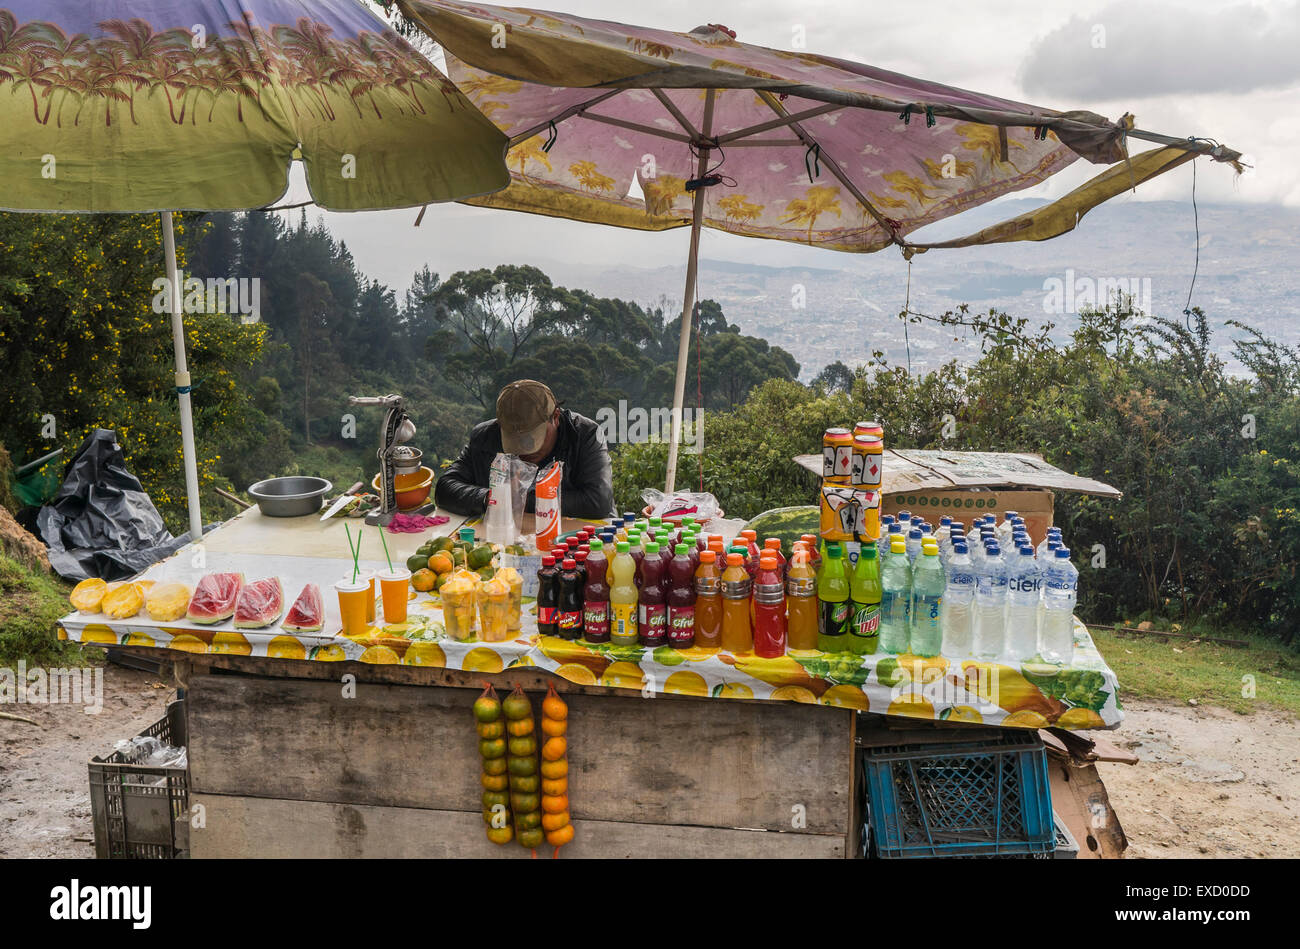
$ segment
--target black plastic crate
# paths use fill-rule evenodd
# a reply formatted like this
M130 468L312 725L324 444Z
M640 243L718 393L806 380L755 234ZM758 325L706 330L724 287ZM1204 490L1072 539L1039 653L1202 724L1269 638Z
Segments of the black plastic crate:
M96 858L170 859L187 856L188 846L185 818L188 806L188 771L182 767L155 767L136 764L117 751L104 758L94 757L88 764ZM167 716L142 731L139 735L155 737L168 744L179 746L185 744L184 703L177 700L169 705Z
M995 739L937 744L905 745L869 749L862 754L872 854L886 858L1035 855L1050 856L1057 847L1045 753L1037 735L1014 733Z

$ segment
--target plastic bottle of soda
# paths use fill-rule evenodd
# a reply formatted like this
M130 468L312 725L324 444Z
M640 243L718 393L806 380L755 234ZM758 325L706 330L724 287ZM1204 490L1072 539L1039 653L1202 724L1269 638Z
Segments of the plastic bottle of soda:
M764 543L764 549L775 554L782 577L784 578L787 563L787 559L782 552L782 541L778 538L767 538Z
M746 529L739 532L738 542L745 544L747 556L754 562L756 572L761 551L757 543L757 532L751 529Z
M842 548L838 543L827 544L826 558L816 584L820 606L820 617L818 641L818 650L830 653L838 653L847 650L850 607L850 587L842 557Z
M857 561L850 579L850 593L852 604L852 613L849 631L849 652L864 655L875 654L878 645L882 594L876 547L866 542L859 551Z
M946 584L943 568L939 561L937 544L932 540L927 540L923 545L922 552L915 565L913 573L913 590L911 610L913 625L910 644L912 653L919 656L930 657L940 655L943 641L942 606Z
M581 586L585 587L587 580L587 571L586 562L589 555L589 545L583 544L574 555L575 564Z
M817 578L812 565L812 557L808 544L801 540L795 544L788 566L786 577L787 645L790 650L817 650L818 619Z
M711 549L700 552L700 563L694 578L696 598L695 605L695 644L702 648L714 649L721 646L722 613L721 592L721 575L717 563L717 553Z
M745 568L742 554L729 552L726 559L726 569L721 576L722 598L722 648L736 655L752 651L753 643L750 615L750 595L752 582Z
M634 564L634 583L639 591L642 579L642 564L644 560L644 548L641 533L634 531L628 534L629 552Z
M538 571L538 591L537 595L538 619L538 630L541 635L558 636L559 574L554 556L547 554L542 557L542 566Z
M689 649L695 645L695 609L696 605L695 572L689 553L690 547L684 543L679 543L669 564L668 572L669 586L666 599L667 611L667 644L677 649Z
M590 552L586 562L587 576L584 593L583 638L592 643L605 643L610 641L610 586L607 580L607 561L602 540L593 539L590 544Z
M817 535L811 534L803 534L800 538L807 546L811 558L810 563L814 573L820 570L822 559L820 555Z
M639 644L649 648L655 648L667 642L667 622L664 565L659 555L658 543L649 543L646 548L642 566L642 580L638 601L638 626Z
M754 651L757 656L764 658L775 658L785 655L787 642L786 623L785 590L779 560L769 552L765 552L760 558L759 568L753 590L755 608Z
M630 554L628 542L622 541L617 544L614 560L614 581L610 590L610 609L611 615L610 642L617 645L635 645L639 642L637 616L638 592L635 581L636 564Z
M558 635L562 638L572 640L578 638L582 631L583 609L583 589L575 560L571 558L563 562L559 578L560 582L558 623L559 627Z

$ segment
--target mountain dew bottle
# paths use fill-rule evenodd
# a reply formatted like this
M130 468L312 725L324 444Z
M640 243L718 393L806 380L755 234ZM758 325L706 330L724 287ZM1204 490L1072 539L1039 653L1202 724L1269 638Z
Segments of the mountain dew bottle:
M879 633L882 591L877 559L877 551L874 544L864 543L861 547L850 581L852 612L849 634L849 652L861 655L874 654L877 648Z
M841 545L828 544L821 572L817 581L817 593L821 609L818 636L818 649L829 654L847 651L850 620L850 586L843 562Z

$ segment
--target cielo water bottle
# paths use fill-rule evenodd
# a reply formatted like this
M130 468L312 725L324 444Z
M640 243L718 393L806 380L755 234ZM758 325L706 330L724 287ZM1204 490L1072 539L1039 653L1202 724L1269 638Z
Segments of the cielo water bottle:
M1061 547L1057 549L1044 579L1043 592L1044 615L1040 637L1040 652L1045 661L1069 665L1072 660L1073 642L1073 614L1077 599L1078 572L1070 561L1070 552L1068 548Z
M960 657L971 656L976 578L964 541L958 539L953 545L953 551L946 568L946 583L942 606L943 630L943 655Z
M1020 547L1017 553L1011 557L1008 567L1007 652L1015 660L1033 659L1038 649L1038 632L1039 572L1032 547L1026 545Z
M976 570L976 623L973 647L973 655L983 659L995 659L1003 653L1005 646L1005 617L1007 586L1006 570L996 543L989 543L984 561Z

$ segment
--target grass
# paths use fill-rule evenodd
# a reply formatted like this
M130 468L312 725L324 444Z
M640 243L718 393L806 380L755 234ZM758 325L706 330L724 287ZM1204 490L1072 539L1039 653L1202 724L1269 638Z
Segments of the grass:
M56 621L72 609L67 598L71 587L56 577L33 571L0 553L0 666L12 667L21 658L30 665L57 666L86 665L89 658L78 645L56 639Z
M1213 705L1246 715L1265 707L1300 717L1300 654L1275 640L1229 630L1206 631L1202 634L1247 641L1246 649L1202 641L1170 639L1167 643L1150 636L1121 635L1106 629L1090 629L1098 648L1119 679L1121 699L1165 700L1185 704L1192 698L1200 705ZM1254 697L1245 694L1253 683Z

